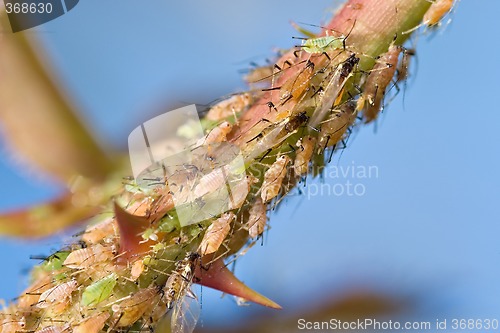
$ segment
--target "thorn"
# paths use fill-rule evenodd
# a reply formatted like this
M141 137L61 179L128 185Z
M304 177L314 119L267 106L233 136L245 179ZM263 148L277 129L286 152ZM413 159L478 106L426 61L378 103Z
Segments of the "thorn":
M243 298L247 300L264 306L276 309L282 309L282 307L273 301L246 286L245 284L235 277L233 273L225 266L223 260L219 259L209 265L211 266L206 271L198 267L195 273L196 277L199 279L198 284L218 290L228 294Z
M121 255L117 259L126 260L130 259L133 255L145 252L145 251L149 250L153 242L151 241L144 242L144 241L141 235L150 225L149 220L147 217L133 215L129 213L115 202L114 203L114 210L120 236L120 249Z

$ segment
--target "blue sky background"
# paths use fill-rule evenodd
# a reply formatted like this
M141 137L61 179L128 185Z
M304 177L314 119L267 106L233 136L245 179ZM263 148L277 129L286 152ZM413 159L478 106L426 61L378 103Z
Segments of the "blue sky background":
M414 318L433 321L437 318L500 318L500 214L498 208L500 196L500 116L497 98L499 70L494 60L499 52L497 14L500 10L500 2L492 0L461 1L453 14L451 24L431 35L422 35L414 41L418 52L417 62L413 62L404 101L402 92L384 112L375 132L373 125L362 127L350 141L340 160L336 157L331 165L339 168L376 166L379 176L370 178L325 179L325 184L361 184L366 192L363 196L331 195L291 197L271 219L271 228L262 247L256 246L238 262L236 274L248 284L291 311L307 307L328 289L333 296L358 288L377 290L397 296L412 296L418 300ZM240 72L252 61L263 63L275 48L287 48L297 43L290 38L299 34L288 24L289 20L313 23L325 22L338 3L329 0L301 1L176 1L82 0L71 12L31 31L45 43L48 57L81 110L81 115L106 146L125 147L128 134L135 126L172 105L198 103L205 104L221 96L245 89ZM26 287L27 270L34 264L28 255L49 253L72 239L67 237L30 243L1 238L0 257L4 266L0 281L0 298L11 299ZM4 154L0 164L0 210L7 210L50 198L57 193L57 188L21 169ZM229 323L229 319L250 316L259 306L238 308L231 298L203 289L204 325ZM311 190L322 184L310 179Z

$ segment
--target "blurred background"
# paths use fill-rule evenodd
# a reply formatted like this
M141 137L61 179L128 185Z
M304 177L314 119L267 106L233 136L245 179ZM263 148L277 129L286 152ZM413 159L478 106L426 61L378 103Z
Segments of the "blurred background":
M282 305L284 309L279 315L297 320L325 304L336 305L347 302L364 318L361 304L381 303L380 308L389 304L404 311L388 312L386 318L394 320L479 319L500 317L500 213L498 209L500 197L500 115L495 97L500 71L496 65L499 1L484 0L480 2L461 1L449 17L453 21L434 32L414 37L408 46L417 46L417 55L412 61L407 85L384 111L376 126L364 126L350 138L347 149L334 157L323 180L310 178L302 196L289 197L271 217L271 230L265 234L262 246L257 245L236 263L236 275L248 285ZM30 30L29 35L43 44L40 51L78 107L81 117L106 148L126 149L127 137L131 130L145 120L182 104L207 104L222 96L246 89L241 72L251 67L250 62L264 64L276 48L288 48L298 43L291 36L301 36L289 25L289 20L314 24L326 22L341 2L329 0L301 1L228 1L108 1L86 0L60 18ZM70 234L33 242L0 238L0 259L4 267L0 280L0 298L9 300L17 296L27 285L27 273L38 261L29 259L30 255L47 254L72 240ZM61 189L39 175L27 170L10 158L2 142L2 157L0 161L0 211L22 207L54 197ZM203 288L202 326L206 328L230 327L238 321L251 321L257 314L269 319L278 313L258 306L238 307L232 297ZM372 172L363 176L358 171L370 168Z

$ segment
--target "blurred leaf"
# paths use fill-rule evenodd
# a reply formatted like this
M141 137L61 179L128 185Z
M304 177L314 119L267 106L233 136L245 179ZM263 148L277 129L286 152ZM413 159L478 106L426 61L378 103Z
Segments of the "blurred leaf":
M353 291L342 297L333 297L320 301L314 301L314 294L303 303L303 310L295 313L285 312L262 312L262 315L253 316L247 320L241 322L236 326L229 327L205 328L198 332L209 333L215 332L222 333L237 332L244 333L257 332L264 333L287 332L296 332L305 331L298 328L298 320L303 319L309 322L327 322L331 319L335 319L343 321L354 321L358 319L373 318L390 315L395 316L411 309L412 300L395 298L391 296L368 291Z
M0 14L0 123L1 129L13 151L22 155L34 163L45 172L67 183L74 175L83 175L92 179L102 179L112 168L111 164L104 154L73 112L72 108L63 97L52 80L46 75L49 70L46 64L41 62L39 58L39 52L35 52L30 46L27 41L25 32L12 33L5 12L2 7Z
M0 216L0 234L11 236L30 238L36 238L48 236L69 226L71 226L90 217L98 212L98 207L89 205L79 205L76 194L68 193L49 203L34 206L28 209L4 214Z
M106 205L111 197L116 194L120 186L119 182L116 175L111 174L105 182L97 184L93 181L80 176L73 179L68 185L69 191L53 201L33 206L29 208L3 214L0 214L0 235L4 235L27 238L38 238L48 236L65 228L76 225L106 209Z

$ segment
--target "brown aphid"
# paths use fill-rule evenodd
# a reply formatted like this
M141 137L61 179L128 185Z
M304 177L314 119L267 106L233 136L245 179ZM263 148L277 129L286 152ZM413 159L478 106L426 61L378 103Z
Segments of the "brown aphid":
M335 104L337 102L341 99L345 85L354 72L354 69L361 60L352 53L346 60L337 66L329 68L330 70L323 81L327 81L322 89L321 97L309 121L310 131L314 130L318 124L322 121Z
M242 93L233 95L229 98L218 103L212 107L210 109L206 115L206 119L213 121L220 121L239 113L247 108L252 102L252 95L249 93Z
M252 185L259 181L255 177L248 175L242 179L236 181L236 185L232 181L230 188L231 192L229 198L228 209L231 210L240 208L245 202Z
M225 189L228 189L228 199L227 206L229 210L240 208L244 203L247 196L250 190L250 186L254 181L251 176L237 175L232 174L231 167L227 165L220 168L218 168L200 178L200 180L194 190L194 194L196 198Z
M11 332L23 332L26 326L26 320L24 316L20 318L17 318L13 316L6 315L4 320L0 323L0 332L6 332L4 333Z
M37 307L42 308L46 308L50 306L53 310L58 310L55 312L58 312L68 306L71 298L72 293L76 290L78 286L78 282L75 280L70 280L70 281L60 284L49 289L42 293L37 304ZM58 305L56 309L56 305Z
M214 253L217 251L228 234L231 228L231 223L236 217L235 213L229 212L224 214L213 222L207 229L198 249L199 252L202 256Z
M398 64L396 74L396 82L398 83L407 80L410 75L409 71L409 67L411 59L411 57L416 55L416 51L413 49L409 49L403 48L402 55L401 59Z
M214 169L213 171L201 177L199 181L194 190L195 197L201 197L209 193L212 193L219 190L225 186L230 176L231 169L226 165L219 168Z
M334 110L334 114L328 119L323 122L320 127L320 131L318 135L318 145L320 150L335 145L339 142L343 140L349 128L354 122L356 118L357 113L355 109L356 105L352 102L348 102L340 106L340 110Z
M140 276L143 272L145 268L144 264L142 259L138 259L133 263L131 267L131 271L130 276L133 281L136 281Z
M202 138L198 141L196 145L198 146L211 144L216 143L225 142L228 134L231 132L232 126L229 122L225 121L215 127L203 138Z
M127 212L135 216L144 216L148 217L151 213L151 207L153 203L156 196L154 195L146 195L145 193L138 192L134 193L126 193L129 195L126 206L123 207ZM157 181L160 182L160 180Z
M160 289L156 286L151 286L145 289L141 289L119 303L112 306L112 311L114 312L113 319L113 324L110 326L121 327L130 326L142 317L145 313L150 311L159 301Z
M249 234L251 238L256 238L264 232L267 221L267 217L266 212L267 208L265 204L263 203L262 199L257 197L251 207L249 211L249 216L248 221L246 225L246 229L248 229Z
M382 103L387 88L394 76L398 63L398 59L400 54L403 49L401 46L391 45L386 53L380 56L372 70L370 72L364 85L364 89L361 96L358 101L357 109L360 110L364 109L364 113L365 123L368 123L376 119L383 106Z
M108 312L103 312L95 316L91 316L83 321L77 325L73 327L73 333L99 333L103 328L110 315Z
M95 244L100 242L103 240L107 240L117 237L117 229L116 222L114 218L108 218L101 222L94 225L88 227L85 231L82 236L83 241L89 244Z
M433 26L439 23L444 16L452 9L455 0L435 0L425 14L423 20L424 24L428 26Z
M264 203L266 203L270 201L278 195L281 188L282 182L286 174L287 170L287 166L292 160L286 155L281 155L270 167L265 173L263 183L261 189L261 197Z
M35 333L64 333L71 332L70 326L69 325L65 325L63 326L48 326L39 330L36 330Z
M21 309L27 309L34 305L36 305L39 301L41 294L49 289L53 287L51 274L46 275L42 276L26 289L19 298L18 303L18 307Z
M289 137L295 134L300 127L305 125L308 119L306 112L300 112L300 113L288 116L283 120L276 123L272 124L265 128L253 138L249 140L243 149L243 154L245 157L245 161L250 161L267 151L278 145Z
M309 163L314 152L314 148L316 143L316 138L311 136L306 136L299 140L296 145L298 148L296 151L296 156L294 162L294 171L296 176L300 176L308 172Z
M314 63L308 60L304 68L291 77L286 80L280 88L280 94L281 106L290 100L300 100L303 95L309 87L309 83L314 74Z
M112 247L105 247L100 244L95 244L93 246L76 250L70 253L64 262L63 265L69 268L76 269L83 269L88 268L97 263L101 263L110 260L114 257L114 251Z

